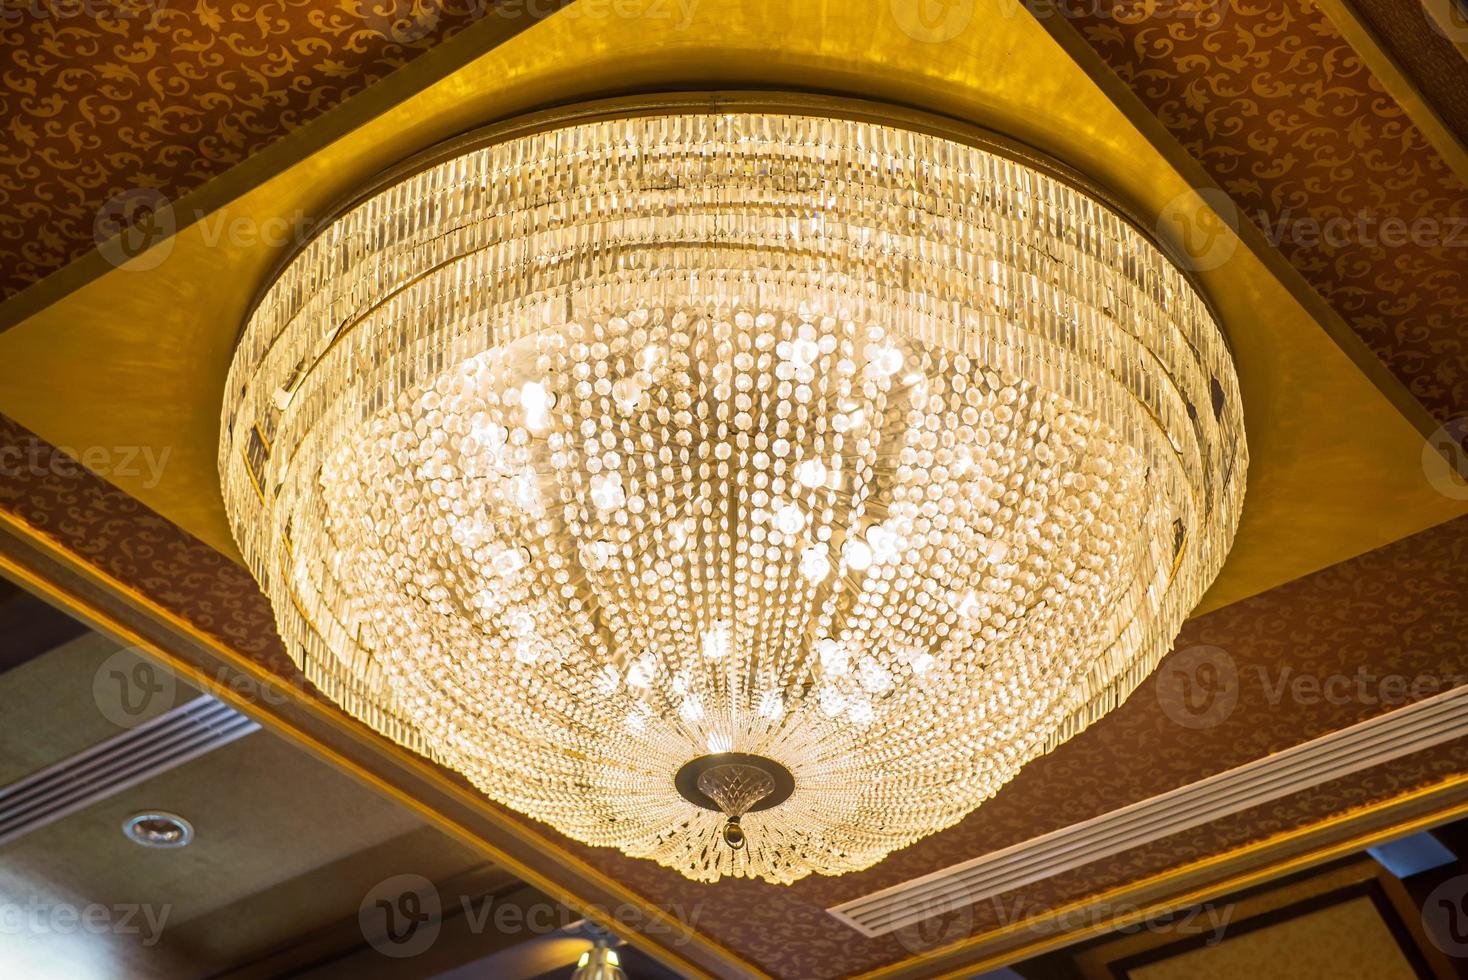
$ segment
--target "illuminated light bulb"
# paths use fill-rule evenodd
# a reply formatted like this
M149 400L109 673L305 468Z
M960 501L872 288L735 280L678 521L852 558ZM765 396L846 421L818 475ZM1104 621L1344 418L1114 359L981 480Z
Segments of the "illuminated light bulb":
M873 658L865 657L860 662L858 668L858 676L859 682L864 689L873 694L882 694L892 689L893 683L890 672Z
M519 401L524 414L525 426L533 431L543 430L548 423L547 414L553 403L550 394L541 383L532 381L524 384L520 389Z
M528 639L522 639L516 642L514 653L515 659L522 664L535 664L541 656L539 645Z
M684 699L679 710L681 717L689 723L696 723L704 717L704 708L702 703L698 698L690 697Z
M870 550L871 560L880 563L889 563L897 559L903 548L903 542L900 536L882 525L874 525L866 532L865 541Z
M650 685L655 669L655 663L651 658L645 657L630 665L627 671L626 682L629 687L639 689L645 689Z
M772 720L779 719L784 713L785 709L783 699L779 693L774 691L765 691L761 696L757 708L757 712L760 717Z
M668 525L669 543L670 550L676 552L680 551L686 546L696 530L696 523L691 519L674 521Z
M823 671L834 676L844 675L848 671L849 661L847 652L843 644L834 639L827 638L819 641L816 648Z
M927 674L932 668L935 662L935 658L931 653L924 651L913 656L910 662L910 666L914 674L920 677Z
M791 342L789 353L789 361L799 367L809 367L816 361L820 353L820 349L815 341L802 338Z
M805 514L798 505L792 503L782 506L775 512L774 519L775 526L784 534L791 535L799 533L805 526Z
M731 646L730 630L728 624L720 622L704 631L702 639L702 647L704 658L711 660L721 660L729 655Z
M613 384L612 395L620 410L625 413L629 413L635 410L642 395L643 390L639 381L633 377L623 377Z
M599 671L593 681L594 685L600 693L607 695L615 693L621 687L621 678L616 668L608 663Z
M590 571L599 571L605 568L613 555L614 547L611 542L604 539L600 539L582 544L581 551L583 565Z
M493 560L493 564L496 571L505 576L512 575L525 567L527 563L527 557L523 549L516 548L502 550Z
M852 698L847 709L848 716L853 723L860 725L866 725L874 719L874 710L872 704L864 698Z
M829 718L834 718L841 714L847 703L845 696L835 686L825 686L820 689L818 696L818 703L821 711Z
M818 584L826 579L830 573L831 567L828 547L823 544L816 544L807 547L802 551L800 565L801 574L813 584Z
M798 481L803 485L809 488L817 488L822 486L827 482L828 473L825 465L820 459L808 459L803 461L796 467L795 474Z
M867 570L872 562L872 550L863 540L849 537L843 545L842 552L843 559L848 568L859 572Z
M527 471L520 474L513 483L515 501L522 510L529 514L536 515L541 511L541 502L539 488L533 474Z
M871 370L874 375L883 378L891 377L902 369L904 360L901 351L891 346L872 345L868 348L867 353Z
M479 444L492 452L496 453L504 447L508 439L508 430L503 426L491 421L486 417L482 417L475 420L471 433Z
M517 609L507 616L507 623L512 633L521 638L527 638L533 635L536 623L530 613L522 609Z
M590 495L593 503L600 511L609 511L621 508L626 501L620 474L619 473L600 474L592 478Z

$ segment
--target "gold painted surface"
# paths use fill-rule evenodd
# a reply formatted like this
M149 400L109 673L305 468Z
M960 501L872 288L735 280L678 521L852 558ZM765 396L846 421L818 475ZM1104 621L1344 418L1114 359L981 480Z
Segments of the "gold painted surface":
M0 335L0 409L51 442L78 449L140 447L170 454L160 479L134 468L102 475L215 547L234 554L219 499L215 462L221 387L241 316L293 236L282 229L308 225L375 172L428 145L484 122L545 105L648 88L781 87L827 90L918 105L1017 137L1089 174L1147 219L1161 213L1189 188L1167 160L1023 9L999 0L979 0L972 28L941 45L918 40L900 29L892 4L845 5L814 0L706 0L692 5L648 3L641 18L567 10L528 30L280 174L179 234ZM1247 249L1239 246L1222 266L1200 275L1236 348L1253 460L1249 496L1232 557L1201 609L1216 608L1468 511L1468 504L1438 495L1421 474L1421 438Z
M1417 975L1369 897L1363 897L1236 936L1160 961L1134 967L1126 973L1130 980L1234 980L1243 976L1257 980L1335 980L1344 976L1362 980L1416 980Z
M1225 918L1226 936L1236 936L1247 929L1252 921L1262 916L1274 918L1279 912L1326 895L1378 880L1382 867L1368 856L1330 868L1314 869L1313 873L1294 875L1269 887L1262 887L1241 895L1229 895L1226 900L1200 910L1204 926L1209 925L1205 914L1212 909L1214 927ZM1072 962L1078 973L1078 980L1119 980L1111 965L1133 960L1186 938L1180 931L1144 930L1108 934L1101 942L1072 950ZM1190 924L1199 921L1196 915Z

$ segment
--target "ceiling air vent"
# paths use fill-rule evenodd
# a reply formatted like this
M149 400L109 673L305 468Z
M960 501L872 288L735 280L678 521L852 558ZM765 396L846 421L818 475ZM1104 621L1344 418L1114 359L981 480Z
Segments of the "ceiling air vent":
M258 730L259 725L207 694L186 702L161 715L0 789L0 844L8 843L49 823Z
M1468 687L1461 687L1169 792L828 909L834 917L872 938L1133 848L1464 735L1468 730Z

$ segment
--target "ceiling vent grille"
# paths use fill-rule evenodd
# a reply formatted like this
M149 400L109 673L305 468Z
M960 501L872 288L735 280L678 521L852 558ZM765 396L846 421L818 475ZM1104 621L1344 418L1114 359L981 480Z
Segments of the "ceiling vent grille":
M0 846L39 828L257 730L259 725L216 699L203 694L152 719L0 789Z
M1169 792L827 909L834 917L867 936L875 937L1133 848L1468 734L1468 687L1461 687Z

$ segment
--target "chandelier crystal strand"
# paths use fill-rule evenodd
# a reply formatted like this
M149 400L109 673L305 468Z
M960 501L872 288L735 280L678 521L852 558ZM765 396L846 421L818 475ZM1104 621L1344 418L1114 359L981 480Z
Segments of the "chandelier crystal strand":
M574 123L463 152L403 180L339 217L284 268L248 321L229 377L220 463L227 509L242 551L271 600L291 657L331 699L388 736L466 775L483 793L580 841L655 860L700 881L731 875L779 881L857 870L964 817L1033 760L1117 705L1154 667L1227 555L1242 504L1247 459L1235 372L1216 323L1182 274L1121 216L1087 193L1000 153L878 123L772 112L681 111ZM725 814L685 800L672 779L690 760L726 752L769 758L795 778L788 800L742 815L745 847L724 845Z

